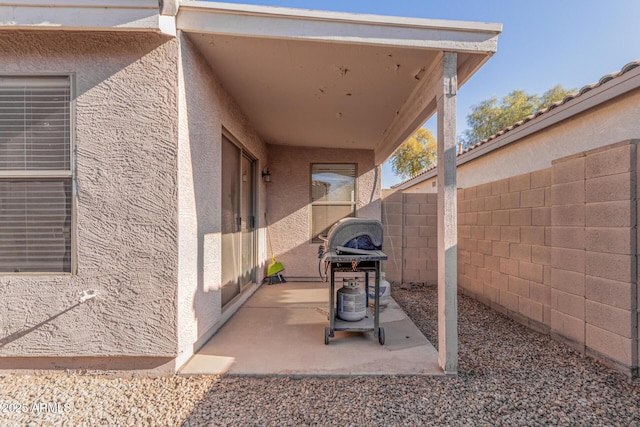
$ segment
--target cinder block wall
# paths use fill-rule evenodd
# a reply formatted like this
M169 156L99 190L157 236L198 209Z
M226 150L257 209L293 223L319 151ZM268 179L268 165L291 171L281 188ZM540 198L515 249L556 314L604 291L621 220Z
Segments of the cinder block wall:
M546 333L627 373L637 374L640 349L640 296L638 292L637 223L640 154L637 149L638 140L630 140L556 160L549 168L474 187L458 190L458 281L459 291L472 297L532 328ZM436 194L402 194L394 193L392 197L383 201L383 206L402 216L402 247L394 243L392 251L402 253L403 269L394 276L398 282L437 280L436 219ZM398 235L398 218L383 214L383 220L390 233ZM385 251L390 252L389 241L385 239Z
M386 278L389 282L402 283L403 265L403 225L404 221L403 210L403 200L404 196L402 192L398 192L391 190L382 190L383 197L381 217L384 224L383 245L383 250L388 255L388 260L382 262L382 269L386 274Z
M550 188L552 172L550 168L458 191L459 210L458 219L458 281L460 291L481 301L497 310L507 314L536 329L548 331L550 326L551 288L551 224L550 215L551 205Z
M638 366L637 221L637 189L638 157L636 141L627 141L559 160L553 163L552 206L552 314L551 332L577 348L626 369Z
M382 219L385 226L383 249L390 259L384 262L382 267L388 281L397 283L408 282L417 282L436 283L437 279L437 194L412 194L397 192L385 192L382 207Z
M437 279L437 194L412 194L404 193L403 198L404 219L403 232L403 281L408 282L415 281L431 283L436 283Z

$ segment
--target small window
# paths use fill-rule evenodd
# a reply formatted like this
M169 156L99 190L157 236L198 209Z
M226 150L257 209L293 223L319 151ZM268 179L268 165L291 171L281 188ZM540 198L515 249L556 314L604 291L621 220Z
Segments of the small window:
M342 218L355 216L356 203L355 199L356 191L356 165L348 163L342 164L318 163L311 165L311 230L312 242L321 242L319 235L327 233L330 227Z
M71 95L69 77L0 77L0 273L71 273L71 198L72 178L70 117Z

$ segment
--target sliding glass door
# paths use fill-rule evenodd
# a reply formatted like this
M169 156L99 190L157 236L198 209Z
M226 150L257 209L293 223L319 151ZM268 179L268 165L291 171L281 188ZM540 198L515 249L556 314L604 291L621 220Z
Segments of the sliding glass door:
M240 293L245 286L255 281L255 252L256 248L255 229L255 161L239 147L228 138L223 135L222 142L222 187L221 200L222 210L221 214L222 250L222 306L226 305L236 296Z

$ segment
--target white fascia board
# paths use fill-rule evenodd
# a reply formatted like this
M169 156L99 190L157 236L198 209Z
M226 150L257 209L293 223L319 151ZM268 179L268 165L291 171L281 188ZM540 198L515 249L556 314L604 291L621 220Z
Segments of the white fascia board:
M220 34L259 37L327 41L349 43L385 45L454 51L459 52L495 52L497 48L497 40L502 28L500 24L493 24L406 18L313 11L283 8L240 5L232 5L224 3L190 2L181 4L178 14L177 28L186 32Z
M231 14L276 16L303 19L351 22L356 22L381 25L427 27L438 29L458 29L476 31L485 31L491 33L502 32L502 24L463 21L417 18L339 12L311 10L269 6L264 6L218 2L189 1L181 3L181 10L194 9L208 9Z
M158 0L14 0L0 2L0 5L5 6L28 7L48 7L59 8L72 7L95 8L138 8L159 9Z
M526 123L513 129L482 145L458 156L457 161L458 166L471 161L509 144L514 143L530 135L561 122L614 99L629 92L640 88L640 66L600 86L585 93L561 106L549 111ZM437 171L434 169L398 185L393 187L403 190L424 181L437 176Z
M151 31L171 33L171 26L175 35L175 23L161 22L158 0L117 0L109 2L99 2L88 0L23 0L0 4L0 29L28 29L86 31L122 30L129 31Z

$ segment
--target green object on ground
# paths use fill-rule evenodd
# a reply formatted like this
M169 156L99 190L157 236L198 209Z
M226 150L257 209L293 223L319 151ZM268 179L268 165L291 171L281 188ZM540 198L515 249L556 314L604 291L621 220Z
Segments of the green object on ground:
M272 262L268 267L267 276L271 276L280 272L284 270L284 266L280 262L276 261L274 256L272 254Z
M276 261L273 251L270 235L269 226L267 219L267 214L265 211L264 215L265 219L265 224L267 228L267 234L271 255L272 262L268 267L267 276L273 276L273 275L283 271L284 267L282 263Z

